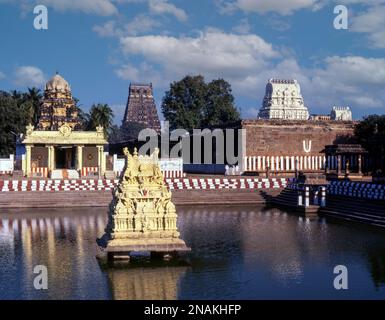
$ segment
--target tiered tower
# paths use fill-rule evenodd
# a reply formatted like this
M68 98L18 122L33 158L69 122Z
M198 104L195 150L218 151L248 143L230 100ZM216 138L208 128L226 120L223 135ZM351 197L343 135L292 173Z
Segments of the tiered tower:
M69 126L73 130L79 129L80 125L77 108L72 96L70 87L67 81L57 73L57 74L50 79L46 84L45 88L44 97L40 108L39 121L37 127L38 130L51 130L55 131L65 124Z
M129 93L127 105L124 118L123 119L123 126L130 125L130 123L134 123L139 124L146 128L154 129L155 131L160 132L160 123L154 99L153 94L152 84L130 84L129 89Z
M159 150L157 149L149 156L138 155L137 150L131 155L126 147L124 151L126 163L118 185L114 191L112 200L110 204L106 232L97 242L108 254L109 258L129 258L130 252L150 251L148 252L168 255L180 251L187 251L191 250L180 237L177 226L177 214L175 206L171 199L171 193L166 186L158 161Z
M259 118L264 119L273 119L296 120L309 120L309 113L307 108L304 104L303 98L301 94L300 87L297 81L295 80L270 79L266 86L265 96L263 101L263 105L259 112Z

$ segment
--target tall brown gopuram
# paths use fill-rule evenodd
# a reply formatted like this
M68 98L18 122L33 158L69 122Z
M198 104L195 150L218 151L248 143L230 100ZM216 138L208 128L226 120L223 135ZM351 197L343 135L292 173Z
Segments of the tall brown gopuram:
M127 105L122 125L125 126L135 123L141 125L145 128L153 129L158 132L160 132L160 123L153 94L152 84L136 84L132 83L129 87L129 93Z

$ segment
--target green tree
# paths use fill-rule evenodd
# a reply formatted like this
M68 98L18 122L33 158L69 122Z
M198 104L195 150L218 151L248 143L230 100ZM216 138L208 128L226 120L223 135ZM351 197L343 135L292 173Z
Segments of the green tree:
M31 88L28 88L27 92L24 96L26 101L29 101L31 104L32 110L30 110L30 113L32 113L32 124L37 124L39 120L39 118L38 120L40 110L42 95L41 90L35 87Z
M368 151L373 161L373 166L374 171L380 170L384 175L385 169L385 115L370 115L366 117L355 126L355 136L360 144Z
M20 134L25 132L26 120L26 110L18 104L18 100L13 97L16 95L0 91L0 156L7 156L15 152L15 147L16 139ZM19 99L20 97L18 94L16 97Z
M107 105L109 104L93 104L90 111L90 116L88 129L91 130L95 130L97 126L101 125L104 129L107 137L108 135L112 126L113 121L113 117L114 117L112 109Z
M370 115L366 117L355 126L355 135L359 142L363 146L369 151L373 151L378 149L378 145L373 145L373 137L380 136L385 137L385 115Z
M231 85L222 79L214 80L207 84L202 75L197 76L187 76L181 80L174 82L170 85L170 90L166 92L165 96L162 103L162 111L165 118L170 124L170 129L183 128L189 130L195 128L222 126L234 121L239 120L239 113L234 104L234 99L231 92Z
M205 103L204 99L207 91L206 85L202 76L187 76L180 81L174 82L170 85L170 90L166 92L165 96L162 103L162 111L165 118L170 124L171 129L181 128L188 129L197 128L201 126L203 115L203 107Z
M203 125L209 127L220 126L224 126L228 124L240 120L240 114L238 110L234 107L234 98L232 94L231 85L223 79L217 79L207 84L207 90L204 109Z

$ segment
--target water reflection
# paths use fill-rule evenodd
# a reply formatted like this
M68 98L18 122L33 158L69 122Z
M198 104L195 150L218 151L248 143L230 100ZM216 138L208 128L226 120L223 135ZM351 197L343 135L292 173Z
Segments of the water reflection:
M253 206L215 207L194 206L190 207L179 207L179 226L183 238L193 251L189 255L190 267L173 266L161 267L148 266L131 268L106 268L100 265L95 257L97 253L95 239L102 235L106 222L106 208L16 210L0 213L0 299L225 299L294 298L385 298L385 230L365 226L321 220L311 221L277 210ZM333 269L336 264L345 264L349 270L349 291L338 292L332 288ZM33 267L38 264L47 265L49 274L49 290L37 292L33 287Z
M144 267L142 268L110 268L106 269L113 299L120 300L176 300L178 297L178 292L179 282L186 272L189 267L162 267L158 268Z
M100 209L87 210L79 209L64 212L53 209L39 209L39 212L27 212L23 210L18 210L8 214L2 213L0 221L0 270L9 271L9 267L14 268L14 273L7 272L0 277L0 298L21 298L25 299L44 298L66 299L77 298L96 298L100 295L106 299L108 295L95 283L95 292L90 292L89 280L93 278L93 272L101 274L97 268L90 268L94 263L96 248L94 244L96 236L102 232L105 226L105 215L101 215ZM34 266L39 264L47 266L49 277L49 286L53 290L36 291L33 286L34 275L33 270ZM10 289L9 283L16 285L16 290Z

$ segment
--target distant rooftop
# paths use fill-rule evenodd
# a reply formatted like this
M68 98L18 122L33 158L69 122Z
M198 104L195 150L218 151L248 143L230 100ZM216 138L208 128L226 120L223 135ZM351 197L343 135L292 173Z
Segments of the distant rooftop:
M297 80L293 79L273 79L273 78L269 80L270 83L283 84L296 84L297 82Z
M152 83L132 83L131 82L130 87L152 87Z

